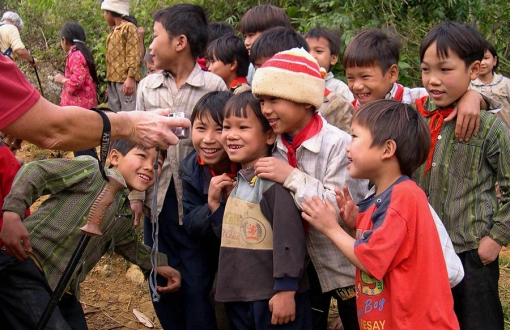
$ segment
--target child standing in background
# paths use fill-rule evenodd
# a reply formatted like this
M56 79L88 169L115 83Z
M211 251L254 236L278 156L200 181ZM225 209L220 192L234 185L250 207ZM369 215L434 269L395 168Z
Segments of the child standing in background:
M54 81L63 85L60 104L62 106L78 106L89 109L97 106L97 86L99 82L94 60L92 54L86 45L86 37L85 32L81 26L74 22L67 22L62 28L60 32L61 42L61 46L66 54L65 77L61 74L55 75ZM89 155L97 159L97 154L94 148L86 150L73 152L75 156L85 155Z
M340 49L340 37L338 31L332 30L328 30L321 28L312 28L306 32L304 36L310 48L309 52L317 61L320 67L324 68L327 73L325 77L325 85L328 90L335 92L343 96L347 101L352 102L354 98L347 85L342 81L334 77L333 73L331 71L339 59Z
M101 7L105 20L111 28L107 38L106 55L106 72L108 99L108 107L115 111L131 111L135 109L136 101L136 82L141 80L142 76L140 68L141 63L139 34L135 25L123 19L129 15L129 0L106 0L102 2Z
M501 111L497 112L497 116L510 128L510 80L502 75L496 73L499 62L499 58L495 47L489 42L487 42L486 49L483 60L481 62L480 73L477 79L473 80L470 88L501 103L503 107Z

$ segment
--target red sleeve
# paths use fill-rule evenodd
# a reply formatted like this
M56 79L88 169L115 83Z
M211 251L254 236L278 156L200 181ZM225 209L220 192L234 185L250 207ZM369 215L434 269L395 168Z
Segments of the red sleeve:
M0 56L0 90L2 101L0 104L0 130L7 126L20 117L34 105L39 100L40 96L39 92L27 80L13 61L3 56Z
M0 162L3 166L0 166L0 229L2 228L3 222L3 214L1 211L3 204L4 197L8 194L10 190L15 176L21 166L8 147L0 143ZM0 240L0 248L3 244L1 238Z

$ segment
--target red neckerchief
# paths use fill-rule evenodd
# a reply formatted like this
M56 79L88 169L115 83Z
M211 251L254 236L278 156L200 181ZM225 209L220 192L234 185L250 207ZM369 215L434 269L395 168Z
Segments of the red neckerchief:
M233 162L231 162L230 165L230 169L228 173L226 173L228 177L232 179L236 177L237 171L237 164ZM207 166L207 164L202 160L200 156L197 156L197 161L199 165L203 165ZM221 174L216 174L209 166L208 169L212 176L214 177Z
M288 149L287 154L288 163L295 168L297 168L296 151L303 142L314 136L319 133L323 125L321 117L317 114L315 114L305 128L295 136L293 136L292 143L288 142L286 138L282 134L281 139L284 144Z
M401 102L402 102L403 97L404 87L400 84L396 83L396 90L394 94L392 96L391 94L391 99ZM357 99L354 100L350 102L352 103L352 104L356 111L357 110L358 110L360 106L360 105Z
M199 65L203 71L208 71L207 64L207 62L205 58L201 57L197 57L196 60L196 61Z
M429 126L431 133L431 146L427 160L425 171L426 174L430 170L431 166L436 143L445 117L447 117L453 110L453 108L439 109L432 111L427 111L424 106L425 102L427 102L429 96L425 96L421 98L414 101L420 114L426 118L431 117L429 122Z
M230 86L230 89L234 89L244 84L248 84L246 77L237 77L237 78L233 80Z
M324 92L324 96L326 97L332 92L327 88L325 88Z

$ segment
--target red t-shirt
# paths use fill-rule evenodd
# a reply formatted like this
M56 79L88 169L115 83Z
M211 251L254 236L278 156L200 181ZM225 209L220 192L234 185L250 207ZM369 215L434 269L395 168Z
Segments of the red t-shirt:
M0 110L0 131L5 127L20 117L34 105L39 100L40 96L39 92L27 80L13 61L4 56L0 56L0 91L1 95Z
M21 166L8 147L2 143L0 143L0 164L2 164L0 167L0 211L3 205L4 197L9 193L11 189L12 183L16 174ZM0 231L3 224L3 212L0 212ZM4 246L3 245L2 239L0 237L0 247Z
M357 270L356 277L357 306L360 329L460 329L453 307L453 301L445 263L437 230L424 192L405 175L381 194L366 199L360 203L354 252L359 260L372 276Z

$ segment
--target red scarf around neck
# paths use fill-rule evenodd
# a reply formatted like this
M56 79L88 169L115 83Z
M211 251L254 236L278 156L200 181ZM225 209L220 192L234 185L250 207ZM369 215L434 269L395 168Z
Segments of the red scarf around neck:
M323 126L323 123L321 118L318 114L314 114L312 118L305 128L295 136L293 138L291 143L281 134L281 139L284 144L287 148L287 155L288 163L295 168L297 168L296 151L303 142L314 136L319 133Z
M237 163L231 162L230 163L230 169L228 173L226 173L228 177L232 179L236 177L237 171ZM197 156L197 161L199 165L207 166L210 173L214 177L218 175L223 174L221 173L217 174L209 167L207 165L201 158L200 156Z
M230 89L234 89L244 84L248 84L246 77L236 77L238 78L234 79L230 85Z
M391 94L391 99L401 102L402 102L403 97L404 87L400 84L396 83L396 84L397 87L395 92L392 96ZM355 99L351 102L352 104L356 111L357 110L359 109L360 105L357 99Z
M429 126L431 134L431 146L427 160L425 171L426 174L430 170L434 153L436 143L444 120L453 110L453 108L439 109L439 108L433 111L427 111L424 106L425 102L427 102L429 96L425 96L416 100L415 103L420 114L426 118L431 117L429 122Z

